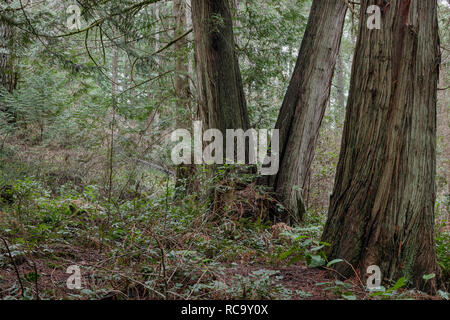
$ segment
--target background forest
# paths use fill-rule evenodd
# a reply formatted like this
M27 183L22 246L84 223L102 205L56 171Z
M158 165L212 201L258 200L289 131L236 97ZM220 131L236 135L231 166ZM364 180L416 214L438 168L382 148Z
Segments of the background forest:
M187 184L177 184L177 167L171 163L171 132L180 127L189 127L199 116L199 81L196 71L199 62L194 53L194 35L190 1L94 0L7 0L0 3L1 54L9 57L15 84L13 88L0 87L0 299L408 299L449 299L444 288L428 295L423 288L408 288L404 278L392 279L376 294L369 292L360 273L337 280L332 267L337 261L331 261L322 249L329 244L321 242L338 164L354 55L358 33L360 6L349 1L329 97L321 124L314 157L302 191L306 212L301 223L274 220L259 209L272 198L267 190L253 183L257 174L230 172L226 166L212 172L208 166L199 166ZM230 2L235 44L251 128L259 129L274 128L295 67L311 8L312 0L234 0ZM434 235L437 259L444 283L448 284L450 272L450 161L449 119L450 3L438 0L438 11L441 59L437 99L436 190ZM78 290L67 289L67 267L76 265L81 268L82 288ZM80 8L81 22L78 28L67 28L75 11L68 9L72 4ZM220 210L216 211L210 195L212 187L221 193ZM184 83L184 94L180 95L180 78ZM434 277L424 273L425 282ZM280 202L275 210L285 210ZM12 34L6 41L6 30Z

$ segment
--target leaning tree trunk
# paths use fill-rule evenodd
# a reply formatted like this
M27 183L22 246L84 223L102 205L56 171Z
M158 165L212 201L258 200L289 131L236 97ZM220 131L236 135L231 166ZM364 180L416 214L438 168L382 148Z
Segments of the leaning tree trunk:
M13 61L12 52L14 36L13 28L5 21L3 17L0 17L0 84L6 91L11 93L16 89L17 85L18 75L15 69ZM0 103L0 111L8 111L6 106L2 106Z
M186 33L187 20L186 13L186 0L174 0L173 7L173 12L175 20L175 39L181 38L174 44L176 57L175 78L175 94L177 98L178 107L181 107L179 112L177 112L177 127L188 129L192 123L192 115L190 103L191 96L189 82L189 63L187 49L187 41L186 37L180 38ZM176 173L176 195L179 196L192 194L193 192L198 191L194 180L196 171L194 165L190 164L182 164L177 166Z
M384 279L395 280L405 275L413 286L429 289L439 281L439 269L436 263L434 236L434 219L436 152L436 102L439 67L439 45L437 15L437 2L433 0L393 0L383 7L381 30L367 28L368 17L365 13L369 5L380 4L378 0L361 0L360 27L353 67L349 100L347 110L340 156L328 218L322 239L332 245L327 251L329 259L341 258L347 261L364 275L369 265L379 265ZM352 276L353 270L347 263L339 263L334 266L344 276ZM426 284L422 275L436 273L436 278Z
M219 129L225 135L226 129L241 129L246 130L250 127L237 56L235 50L232 22L228 0L192 0L192 13L196 59L197 63L198 88L200 116L203 121L205 129Z
M316 143L321 123L329 97L334 70L339 50L346 12L346 6L344 1L328 0L314 0L312 6L307 27L302 43L292 78L283 102L275 129L280 129L280 169L277 175L270 177L268 183L291 214L291 220L300 221L305 213L305 207L302 198L302 191L305 187L309 170L314 156Z

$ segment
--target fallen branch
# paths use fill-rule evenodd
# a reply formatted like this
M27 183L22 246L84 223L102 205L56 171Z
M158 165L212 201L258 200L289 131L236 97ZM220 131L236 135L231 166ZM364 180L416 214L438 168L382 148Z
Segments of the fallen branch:
M151 168L171 176L176 176L176 173L160 166L156 164L148 162L143 160L137 159L134 160L137 162L143 164L150 167Z

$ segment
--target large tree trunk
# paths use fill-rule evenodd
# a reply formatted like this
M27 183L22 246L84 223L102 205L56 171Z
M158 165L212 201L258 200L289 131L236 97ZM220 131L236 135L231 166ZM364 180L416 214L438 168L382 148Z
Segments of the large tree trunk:
M315 148L320 126L329 97L334 70L339 50L346 12L346 6L344 1L327 0L314 0L312 6L307 27L292 78L283 102L276 126L280 131L280 169L277 175L269 178L269 184L291 214L291 220L300 221L305 211L305 207L302 198L302 191L305 187L309 170L314 156Z
M329 213L322 239L332 245L327 251L329 259L341 258L346 260L365 276L368 265L379 265L384 279L395 280L405 275L411 283L421 289L428 288L439 279L439 270L436 263L434 236L434 219L436 152L436 97L439 68L439 46L436 1L410 0L393 0L383 8L381 30L366 28L369 15L365 14L369 5L380 4L378 0L362 0L359 35L355 55L341 151ZM346 263L335 264L336 270L345 276L353 275L352 268ZM422 275L435 273L437 278L425 284Z
M7 91L11 93L16 89L17 85L18 78L18 74L15 69L12 53L13 47L14 35L14 31L12 27L0 16L0 85ZM5 106L0 105L0 111L7 111Z
M195 47L197 79L198 85L197 89L199 105L199 113L204 129L219 129L223 136L223 146L227 146L226 129L241 129L245 131L249 129L249 122L238 60L235 50L235 41L233 33L232 20L228 0L191 0ZM211 217L223 215L222 211L226 206L226 189L215 185L207 191L211 200ZM233 183L227 180L232 175L227 175L218 183L227 185ZM241 170L242 166L233 166L228 168L227 172ZM210 166L209 174L217 174L217 166ZM225 151L222 159L225 163ZM248 143L245 150L249 150Z
M188 129L192 126L191 97L189 82L189 56L186 50L188 40L184 37L175 43L176 64L175 69L175 94L177 98L178 107L182 107L177 112L177 128L181 128ZM197 189L194 180L196 172L194 164L182 164L177 166L176 173L176 184L177 196L192 194ZM186 0L174 0L173 7L173 12L175 20L175 39L185 35L187 22L186 11Z
M228 0L192 0L192 15L197 66L198 88L200 116L204 123L204 129L217 128L225 135L226 129L242 129L246 131L249 127L249 123L246 104L242 86L241 76L236 52L232 26L232 20Z

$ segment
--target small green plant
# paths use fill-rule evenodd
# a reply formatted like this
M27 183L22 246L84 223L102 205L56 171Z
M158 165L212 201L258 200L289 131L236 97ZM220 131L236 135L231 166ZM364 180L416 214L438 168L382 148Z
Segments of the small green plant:
M383 286L379 288L372 290L376 292L374 292L369 295L371 297L379 297L385 300L395 299L404 297L401 295L399 295L398 290L405 286L406 284L406 279L405 277L401 277L393 286L387 289Z
M445 300L450 300L450 294L447 292L441 290L437 290L439 291L437 292L440 297Z
M333 282L328 282L318 283L315 285L320 286L326 286L323 290L327 291L331 291L337 296L347 300L357 300L356 296L352 290L353 289L353 285L352 284L343 282L339 280L337 280Z
M436 245L436 253L438 262L442 272L442 276L445 281L450 282L450 231L443 231L438 233L437 234L435 239ZM448 222L444 221L442 225L444 226Z
M257 300L269 300L276 299L285 300L290 299L292 295L292 291L286 288L278 282L284 277L277 275L279 271L261 269L261 270L254 271L247 276L239 275L235 275L229 284L223 283L225 282L215 281L208 285L196 286L199 288L207 289L213 292L217 292L220 297L230 299Z
M309 267L313 268L323 266L326 264L326 256L322 250L322 249L330 244L309 238L309 236L305 235L299 235L294 238L291 245L287 250L279 252L277 259L279 261L283 261L287 260L289 266L299 261L304 260ZM293 234L289 232L282 233L282 235L292 240Z

